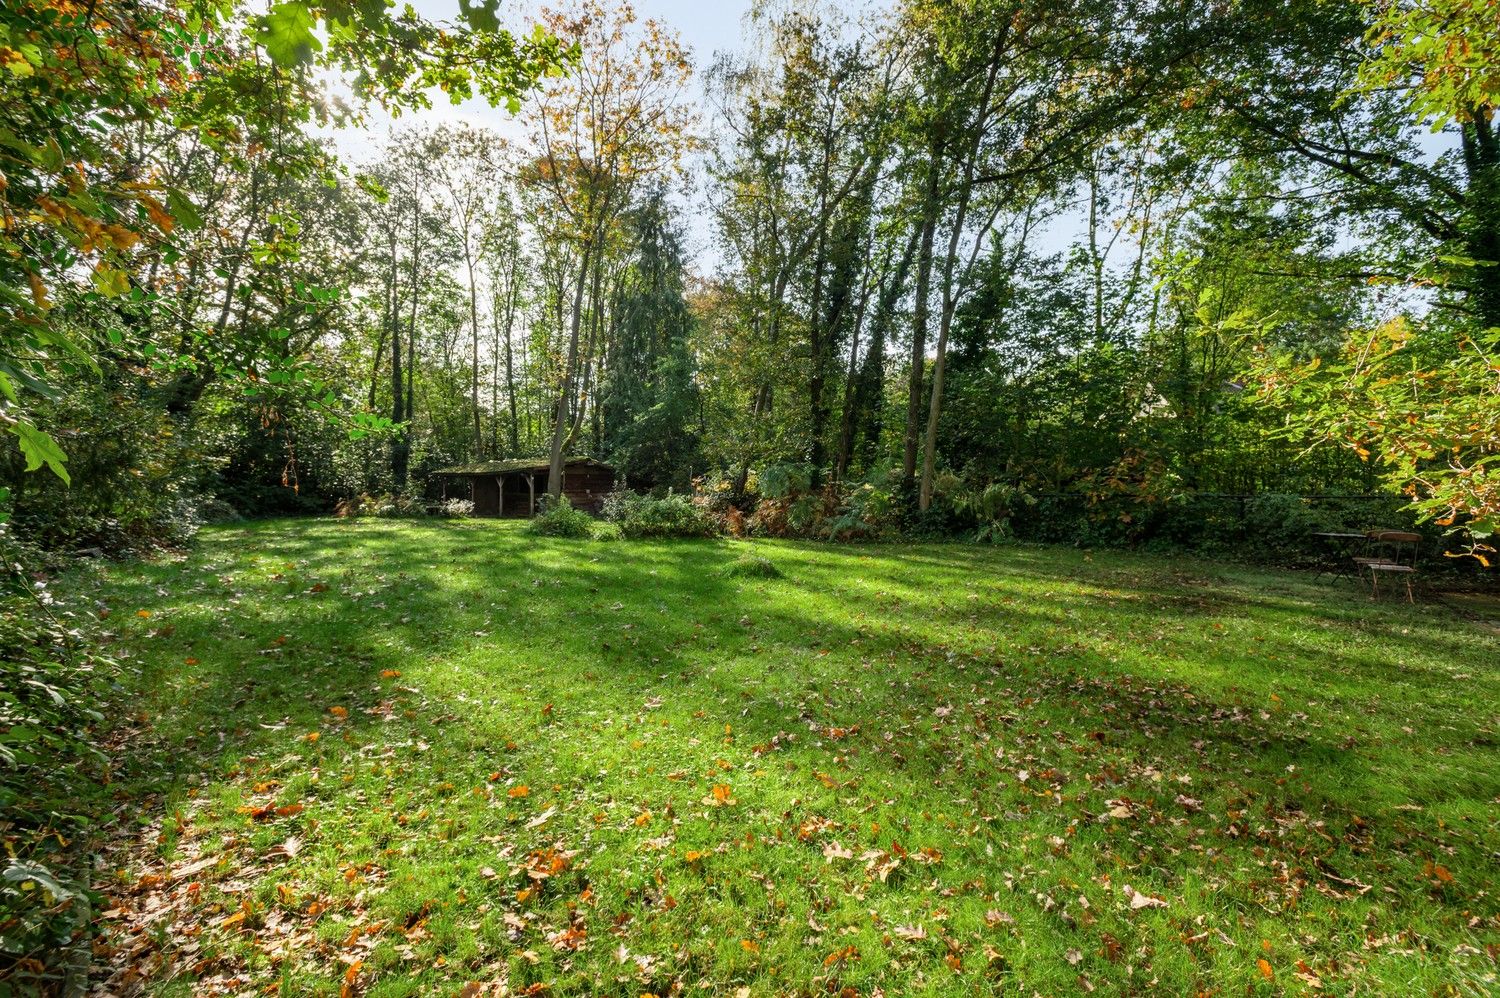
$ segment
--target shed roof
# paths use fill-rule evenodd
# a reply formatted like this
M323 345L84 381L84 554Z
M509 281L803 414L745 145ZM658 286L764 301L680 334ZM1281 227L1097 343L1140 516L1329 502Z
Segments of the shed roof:
M550 472L550 462L544 458L519 458L505 460L471 463L434 470L431 474L436 475L458 477L494 475L519 472ZM564 462L565 468L586 465L612 470L611 466L590 458L575 458L566 458Z

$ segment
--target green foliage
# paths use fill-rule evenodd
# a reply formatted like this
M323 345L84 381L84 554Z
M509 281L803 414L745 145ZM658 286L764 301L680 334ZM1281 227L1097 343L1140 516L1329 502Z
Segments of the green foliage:
M621 487L606 497L603 509L604 517L619 528L625 539L684 537L713 537L720 532L718 524L707 508L691 496L670 491L658 496L637 493Z
M115 672L115 664L95 650L80 629L74 607L53 598L46 584L31 578L44 562L40 553L19 540L11 524L0 524L0 828L4 829L8 857L0 883L0 979L38 987L57 971L57 962L87 951L87 930L92 916L91 869L85 849L93 822L103 807L96 790L107 769L106 759L97 742L96 726L105 720L100 710Z
M427 90L441 87L456 104L476 94L512 107L543 78L570 64L577 54L541 29L522 39L498 28L488 6L471 10L473 30L429 23L409 8L394 14L381 1L319 5L286 0L257 15L235 2L178 6L147 0L106 0L81 8L35 0L17 0L0 12L0 70L8 98L0 112L0 139L6 165L0 201L7 222L0 243L0 308L8 329L0 345L0 423L19 442L31 471L45 466L66 481L65 455L52 431L30 411L37 401L53 397L60 377L97 369L107 340L69 322L63 310L77 301L126 310L164 297L156 278L162 263L192 262L195 275L216 269L232 282L248 277L249 267L215 268L212 243L192 237L205 224L189 193L159 179L171 169L142 174L131 150L114 139L121 130L146 128L157 145L191 147L242 166L275 151L278 178L330 174L327 152L299 132L303 125L346 120L351 110L323 99L324 76L343 73L359 102L375 100L391 110L428 106ZM172 335L137 355L143 366L162 359L251 383L304 384L307 404L333 411L338 398L323 385L305 384L305 371L273 343L290 335L290 322L261 330L227 328L228 304L217 322L198 319L191 287ZM251 202L251 224L264 224L260 239L241 242L257 269L276 270L300 259L296 215ZM304 294L316 300L329 294L297 281ZM126 343L113 328L109 342L117 349ZM187 180L207 180L184 169Z
M820 526L825 536L833 540L872 539L898 535L904 518L905 506L898 491L892 487L867 482L851 483L843 494L839 511Z
M689 343L694 321L686 301L682 238L661 189L650 191L643 204L626 219L626 236L635 245L616 310L614 356L603 391L602 403L611 416L603 445L617 471L628 481L646 483L655 488L688 486L690 470L700 464L698 435L692 428L700 400Z
M1459 531L1473 539L1472 553L1486 566L1495 547L1488 541L1500 527L1500 329L1473 336L1435 321L1414 324L1398 319L1349 338L1341 355L1324 365L1319 358L1305 364L1287 354L1268 354L1261 362L1262 396L1288 414L1288 434L1347 449L1378 468L1383 481L1408 496L1420 519Z
M43 401L32 410L48 422L69 425L68 443L72 485L50 475L34 475L22 455L0 448L0 482L11 489L13 522L31 542L49 550L70 552L95 546L111 553L181 545L189 541L200 523L198 507L204 493L205 455L179 425L161 411L151 388L131 375L108 368L99 376L81 374L59 382L55 399Z
M528 530L536 536L576 539L586 539L592 537L595 522L594 518L584 511L575 509L566 495L553 499L549 496L541 500L541 510L529 521Z
M795 497L806 493L811 490L814 477L814 469L805 463L783 463L770 464L760 469L757 474L758 492L762 497L770 499L783 499Z
M1492 4L1470 0L1419 0L1404 2L1364 0L1376 13L1366 37L1373 56L1361 65L1358 82L1352 93L1377 93L1390 87L1407 88L1410 111L1419 118L1431 121L1435 131L1455 120L1469 122L1492 113L1500 103L1500 21Z

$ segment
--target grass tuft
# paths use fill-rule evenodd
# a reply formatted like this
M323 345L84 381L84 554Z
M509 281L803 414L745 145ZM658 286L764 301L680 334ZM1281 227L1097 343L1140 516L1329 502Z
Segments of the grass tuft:
M762 556L745 553L726 565L719 571L722 576L728 578L783 578L783 573L772 561Z

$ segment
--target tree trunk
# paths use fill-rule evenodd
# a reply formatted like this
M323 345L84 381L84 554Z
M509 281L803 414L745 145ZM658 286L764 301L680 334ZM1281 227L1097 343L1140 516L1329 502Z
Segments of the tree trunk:
M926 191L924 195L914 310L903 461L903 486L909 490L915 485L924 381L926 340L933 261L933 246L939 211L939 193L942 155L940 144L934 141L930 148Z
M485 456L481 421L479 363L480 330L477 307L477 292L473 256L469 237L466 228L464 242L465 260L468 278L471 318L471 359L470 388L472 415L472 440L474 461L480 460Z
M856 372L853 366L855 351L851 347L851 367L841 437L837 471L840 480L846 475L852 463L863 422L866 444L873 444L879 433L879 416L880 394L884 379L884 352L894 310L902 295L918 244L919 232L913 229L900 259L894 270L890 269L888 259L878 284L879 290L871 323L871 332L864 362ZM866 312L862 303L861 314Z
M515 316L518 302L519 259L520 253L516 252L512 257L507 293L505 329L505 365L510 421L510 447L512 456L519 454L519 428L512 342Z
M943 305L934 367L928 418L924 442L923 465L918 508L924 512L931 507L935 469L936 438L941 412L946 362L946 351L961 285L965 283L983 244L983 231L977 235L974 249L962 270L957 270L956 259L972 196L974 173L990 112L990 103L998 74L1004 42L1000 41L993 54L964 163L959 203L956 210L943 267ZM991 228L998 211L998 203L985 229Z
M591 241L585 245L574 295L572 315L570 322L569 343L561 387L555 404L553 432L550 451L548 493L554 501L562 495L562 477L564 449L569 426L575 375L578 361L584 292L589 276L594 246Z

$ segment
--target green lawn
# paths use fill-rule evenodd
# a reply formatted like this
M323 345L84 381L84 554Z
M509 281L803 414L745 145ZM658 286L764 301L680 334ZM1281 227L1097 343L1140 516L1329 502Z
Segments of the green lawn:
M365 994L732 995L1247 994L1493 994L1500 927L1500 638L1441 606L1380 602L1306 578L1185 560L1052 548L720 542L610 543L538 540L511 522L284 521L210 530L186 559L102 567L69 583L95 598L128 668L127 740L114 790L122 827L100 877L114 949L99 950L111 994L147 970L152 994ZM782 578L746 577L723 570L747 549L772 560Z

